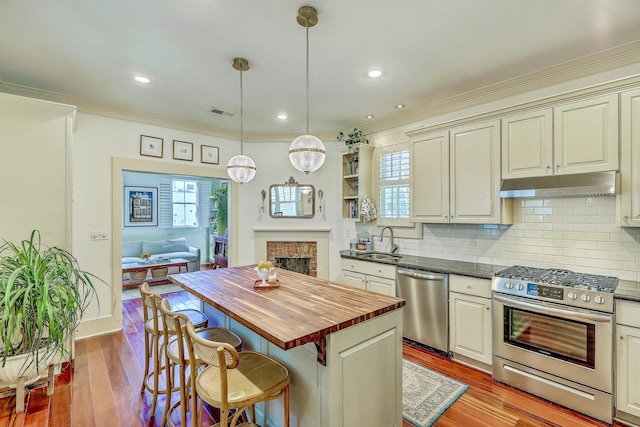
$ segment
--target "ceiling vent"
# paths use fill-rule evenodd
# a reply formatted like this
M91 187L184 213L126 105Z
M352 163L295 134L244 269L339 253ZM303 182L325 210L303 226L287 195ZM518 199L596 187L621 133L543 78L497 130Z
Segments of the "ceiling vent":
M236 116L235 115L235 113L227 111L222 110L217 108L213 108L211 111L212 113L223 116L230 117Z

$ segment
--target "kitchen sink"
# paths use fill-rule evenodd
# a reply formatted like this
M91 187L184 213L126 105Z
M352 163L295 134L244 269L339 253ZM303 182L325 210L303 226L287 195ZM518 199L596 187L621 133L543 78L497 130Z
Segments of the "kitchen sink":
M365 260L378 261L393 261L397 262L403 256L399 255L395 255L387 253L381 252L371 252L358 255L358 258Z

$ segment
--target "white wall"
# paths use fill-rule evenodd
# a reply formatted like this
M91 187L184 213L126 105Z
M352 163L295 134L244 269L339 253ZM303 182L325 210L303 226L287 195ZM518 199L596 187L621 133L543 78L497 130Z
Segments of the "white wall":
M514 224L509 226L457 225L424 225L424 239L397 239L401 253L430 257L508 266L521 265L549 268L564 268L587 273L609 275L626 280L640 281L640 229L622 228L615 225L615 196L597 198L514 200Z
M72 156L73 177L72 188L73 193L72 210L72 249L82 267L108 282L112 287L114 294L104 287L99 290L99 306L94 303L87 312L79 330L79 338L120 328L121 324L121 278L114 274L111 266L120 264L120 260L112 260L112 245L120 245L122 228L112 230L112 223L122 224L121 217L113 218L112 210L114 193L118 198L117 204L121 204L121 188L112 193L112 164L114 158L129 159L161 169L166 165L173 167L167 173L192 175L194 170L210 170L214 173L226 175L226 163L239 149L237 142L204 135L88 114L78 113ZM140 134L164 138L164 155L162 159L140 156ZM172 139L194 143L194 162L172 160ZM204 165L200 163L200 144L220 147L220 165ZM108 230L110 239L102 241L91 241L91 230Z
M338 142L324 141L327 152L325 163L320 170L307 175L296 170L289 161L288 152L290 141L265 143L245 144L245 153L255 161L257 170L256 178L251 182L242 186L239 202L239 245L241 250L238 261L239 265L255 263L255 238L254 227L269 228L283 228L297 229L327 227L331 229L329 245L329 280L338 281L341 275L339 250L343 248L343 224L341 216L339 200L341 196L340 187L340 154L337 150ZM312 184L317 192L321 188L324 194L323 212L319 212L318 205L320 201L316 200L316 215L309 219L296 219L272 218L269 214L269 185L285 183L291 176L301 184ZM267 192L264 213L260 210L262 189Z
M112 212L114 204L112 186L112 172L112 163L120 159L131 159L146 165L172 165L171 173L194 175L193 169L212 170L212 177L226 177L225 166L230 158L239 152L239 142L204 135L82 113L78 113L72 156L73 177L72 228L72 247L82 267L111 282L113 277L114 298L105 289L100 292L100 308L93 305L81 326L79 337L120 328L120 284L112 255L112 245L120 245L119 228L105 241L90 241L91 230L112 230L112 223L121 224ZM339 155L336 142L327 141L328 160L320 171L307 175L295 171L288 161L287 151L290 141L245 144L245 153L251 156L257 164L258 172L255 181L241 186L233 184L229 202L239 210L229 213L230 229L238 235L238 244L231 248L233 263L244 264L255 262L253 227L281 227L284 220L287 227L330 227L330 279L338 280L340 272L338 249L345 249L360 227L349 221L342 221L339 209L340 188ZM547 255L548 251L535 248L541 246L551 248L563 245L566 240L571 240L577 255L584 246L594 246L594 241L587 237L574 239L568 230L559 230L567 224L579 225L568 221L581 221L580 215L567 221L556 214L541 214L548 230L542 230L525 215L516 213L516 224L509 229L492 232L488 238L484 227L469 227L425 226L425 237L421 240L399 239L401 250L427 255L436 253L445 259L462 252L456 249L441 250L449 246L464 248L469 238L458 230L476 234L476 249L469 250L468 256L484 262L511 263L515 261L533 261L527 254ZM259 210L261 190L268 191L269 185L286 181L291 176L301 183L308 183L325 192L325 211L311 219L287 220L271 218ZM608 81L637 73L636 65L525 94L390 130L369 137L375 145L406 140L405 131L496 109ZM610 263L601 264L604 271L618 272L620 277L629 278L637 273L638 256L621 255L615 244L608 251ZM139 156L139 139L141 134L164 138L164 159ZM184 162L171 159L172 139L194 142L194 162ZM593 252L585 256L574 255L568 250L553 259L556 264L585 271L585 259L592 259ZM618 230L607 231L609 239L617 239L622 245L622 252L637 251L636 233ZM532 245L517 233L560 232L553 245ZM203 165L199 163L200 144L220 147L220 165ZM622 266L613 263L616 257L630 258ZM607 246L604 241L597 240L601 248ZM493 252L486 246L503 248ZM611 227L611 212L606 220ZM585 222L597 219L585 216ZM506 256L511 252L521 254L517 256ZM547 261L540 258L534 262Z

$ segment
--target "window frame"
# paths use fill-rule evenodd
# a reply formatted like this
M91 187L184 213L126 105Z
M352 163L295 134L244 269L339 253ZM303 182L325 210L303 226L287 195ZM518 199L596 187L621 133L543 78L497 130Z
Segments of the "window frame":
M380 156L386 154L393 152L410 150L409 143L405 141L405 143L396 144L382 147L377 147L374 151L372 185L372 192L375 199L376 206L379 208L381 206L380 199L380 189L383 183L380 179ZM383 227L388 226L406 228L423 228L421 227L416 227L416 223L410 221L410 216L407 218L381 218L379 215L375 223L379 227ZM411 172L409 172L409 178L401 181L407 183L410 190L411 182ZM409 202L410 206L412 202L410 198ZM395 182L393 181L384 181L387 182ZM396 183L400 181L395 181Z
M171 228L176 229L196 229L201 227L201 218L199 218L200 210L200 205L199 194L201 190L200 187L200 181L196 179L184 179L172 178L171 181L171 200L170 198L172 216L171 217ZM184 202L174 202L174 183L179 181L184 183L185 186L187 182L193 182L195 185L195 203L183 201ZM175 225L174 221L176 205L181 205L185 210L187 205L195 205L195 218L198 224L194 225Z

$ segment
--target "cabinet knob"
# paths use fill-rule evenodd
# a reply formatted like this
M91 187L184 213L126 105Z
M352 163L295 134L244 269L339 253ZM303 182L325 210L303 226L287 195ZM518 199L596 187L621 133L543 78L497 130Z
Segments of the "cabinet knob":
M559 165L556 165L556 172L558 172L560 167Z
M622 335L621 334L619 338L621 339L619 340L624 340L624 336Z
M491 309L488 305L486 308L487 312L488 311Z
M629 216L627 215L625 215L624 218L625 220L629 220Z

